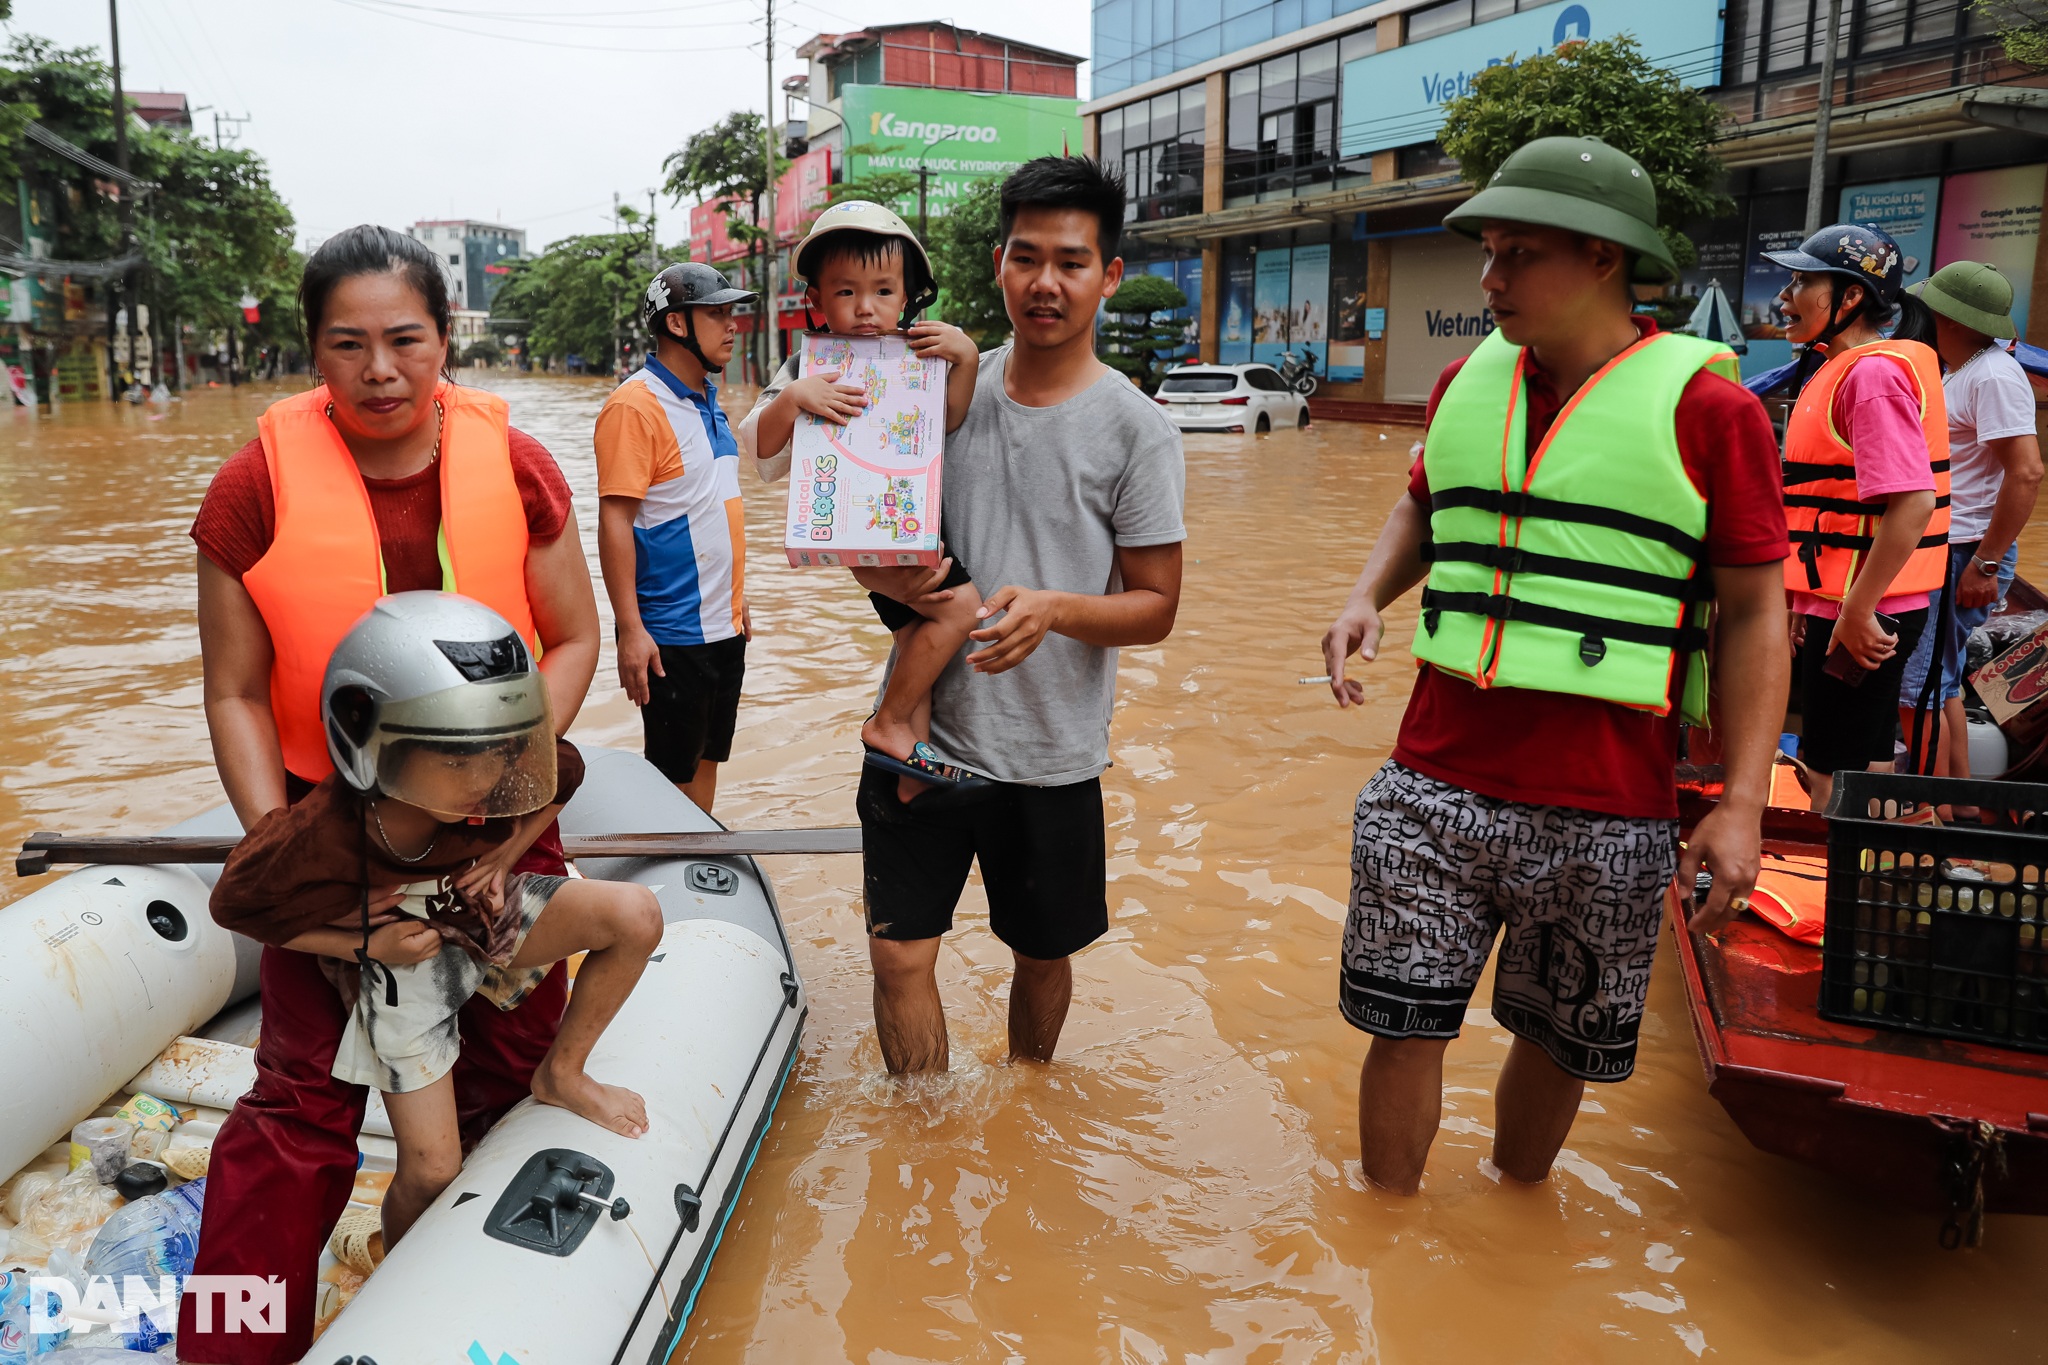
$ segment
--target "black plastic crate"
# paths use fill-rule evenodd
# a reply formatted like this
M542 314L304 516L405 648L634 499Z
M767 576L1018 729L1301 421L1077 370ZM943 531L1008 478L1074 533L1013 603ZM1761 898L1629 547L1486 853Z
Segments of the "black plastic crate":
M1831 1020L2048 1052L2048 786L1847 771L1838 773L1828 810L1828 875L1820 1014ZM1977 807L1991 823L1900 823L1939 805Z

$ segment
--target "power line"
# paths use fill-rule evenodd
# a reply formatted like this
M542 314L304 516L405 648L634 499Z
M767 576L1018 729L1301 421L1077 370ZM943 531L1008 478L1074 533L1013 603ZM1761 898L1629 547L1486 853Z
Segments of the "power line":
M223 62L197 9L191 0L185 0L186 7L193 15L193 26L199 34L206 50L222 77L226 88L241 107L250 108L251 104L235 82L230 68Z
M413 16L397 11L415 11L464 17L496 23L501 22L523 23L547 27L602 28L610 25L594 25L589 22L590 16L566 17L535 17L493 13L407 3L403 0L363 0L368 4L393 11L390 17L407 19ZM727 27L751 23L751 18L677 23L639 23L629 26L634 31L653 29L695 29ZM711 0L711 3L689 8L713 8L734 0ZM644 13L656 11L621 11L620 14Z
M753 45L694 45L686 47L652 47L641 45L626 47L569 43L547 38L534 38L457 26L376 7L376 0L334 0L339 3L382 18L394 19L465 35L561 49L637 54L690 53L745 50Z
M551 22L564 21L579 22L592 18L666 14L712 8L735 2L733 0L699 0L695 3L638 9L613 10L539 11L520 13L498 10L480 10L423 4L410 0L379 0L395 8L484 20L501 20L515 22Z

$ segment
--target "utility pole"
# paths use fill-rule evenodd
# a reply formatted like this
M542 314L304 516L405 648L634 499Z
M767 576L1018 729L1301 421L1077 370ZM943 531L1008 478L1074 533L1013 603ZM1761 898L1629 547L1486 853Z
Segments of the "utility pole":
M214 125L217 150L224 150L225 136L238 136L240 126L251 120L251 116L241 116L223 115L217 108L214 112ZM233 125L232 129L224 136L222 123Z
M118 0L109 0L113 98L116 163L124 175L130 171L127 130L128 119L122 82L118 19ZM127 367L131 376L135 374L137 339L139 326L138 272L132 265L123 277L122 292L127 314ZM118 187L121 230L121 251L124 256L132 249L134 240L132 217L133 183L124 183ZM118 398L118 382L109 382L114 389ZM112 369L111 348L108 367Z
M612 325L611 329L615 348L614 379L623 374L624 358L624 348L622 336L621 313L618 286L614 282L611 303ZM620 194L615 190L613 194L613 234L615 245L619 236L619 214ZM625 254L622 250L622 269Z
M1843 0L1829 0L1825 47L1821 62L1813 149L1810 167L1804 233L1809 237L1821 228L1836 58Z
M765 41L764 166L763 223L757 226L764 228L761 290L758 314L763 335L761 353L764 358L758 381L765 386L779 359L776 354L778 335L777 298L774 283L777 242L775 205L776 119L777 104L774 71L775 32L775 0L765 0Z

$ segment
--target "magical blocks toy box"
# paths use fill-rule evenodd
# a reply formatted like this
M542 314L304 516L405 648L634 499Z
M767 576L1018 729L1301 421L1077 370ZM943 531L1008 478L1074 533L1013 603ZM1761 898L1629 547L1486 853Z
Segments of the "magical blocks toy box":
M798 566L931 566L941 559L939 528L940 487L948 363L915 356L902 335L866 337L807 334L803 341L801 376L835 374L864 388L869 406L844 426L807 412L800 414L794 431L785 547L790 564Z

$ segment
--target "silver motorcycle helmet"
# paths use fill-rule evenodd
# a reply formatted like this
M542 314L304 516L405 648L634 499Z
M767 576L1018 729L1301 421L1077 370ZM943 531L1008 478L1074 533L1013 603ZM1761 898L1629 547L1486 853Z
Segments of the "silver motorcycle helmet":
M525 642L502 616L473 599L446 592L414 591L384 596L351 629L332 652L322 684L321 715L330 756L344 781L357 790L418 806L448 821L520 816L551 803L557 788L555 735L546 685Z

